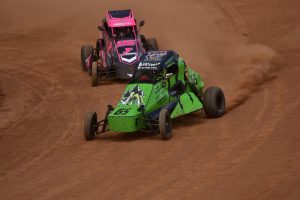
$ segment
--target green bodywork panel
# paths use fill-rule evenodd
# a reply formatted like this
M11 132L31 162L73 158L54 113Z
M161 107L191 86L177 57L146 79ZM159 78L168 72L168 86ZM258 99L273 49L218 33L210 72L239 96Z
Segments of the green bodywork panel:
M114 132L134 132L148 127L148 124L146 120L146 116L149 113L159 112L163 107L173 102L181 102L176 104L171 114L171 118L175 118L198 110L204 107L199 99L202 94L202 90L204 86L202 79L198 73L186 66L183 60L179 56L178 61L178 73L172 75L166 78L162 78L154 83L132 83L128 84L123 94L121 99L113 111L108 116L108 125L110 130ZM185 92L178 97L171 96L169 93L170 88L175 85L177 81L182 81L186 87ZM164 76L167 74L167 69L162 72ZM144 111L140 108L144 105ZM170 62L170 66L175 64Z
M187 67L186 73L187 73L188 80L189 84L189 86L194 86L198 92L200 92L201 94L197 94L199 95L203 95L202 94L202 91L205 85L200 74L199 74L191 69L190 67Z
M149 113L159 108L163 105L169 104L169 98L168 91L164 85L163 81L154 84L147 83L133 84L129 84L126 88L120 101L112 113L109 114L108 118L108 122L110 130L117 132L132 132L140 130L147 126L144 114L139 109L141 105L145 105L145 112Z
M203 106L199 99L197 98L193 92L189 92L185 93L180 96L180 100L177 104L171 115L171 118L175 118L189 113L194 112L198 110L203 108Z

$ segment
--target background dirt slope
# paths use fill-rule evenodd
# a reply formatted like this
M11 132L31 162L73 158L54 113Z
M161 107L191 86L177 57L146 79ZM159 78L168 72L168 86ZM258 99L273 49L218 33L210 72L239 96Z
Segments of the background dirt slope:
M247 0L243 1L233 0L208 1L202 0L174 1L113 1L64 1L12 0L0 2L0 89L5 95L0 96L0 199L219 199L300 199L299 163L300 103L299 87L300 3L295 0ZM83 121L86 111L94 110L103 116L107 104L116 104L126 84L118 81L92 88L89 77L81 71L79 53L81 44L94 43L98 35L97 26L105 10L132 8L139 19L145 19L146 23L142 30L145 36L156 36L162 49L174 49L196 70L202 74L207 85L217 85L223 88L226 94L228 106L227 114L223 118L212 120L205 119L201 112L175 120L174 138L166 143L156 134L136 133L132 134L116 133L105 133L92 142L84 141L82 133Z

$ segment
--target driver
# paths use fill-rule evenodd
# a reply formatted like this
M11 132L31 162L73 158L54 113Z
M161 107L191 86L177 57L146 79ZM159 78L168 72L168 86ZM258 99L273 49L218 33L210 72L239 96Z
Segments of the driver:
M124 28L119 28L119 30L116 35L118 35L116 36L122 38L127 37L131 37L132 33L131 28L129 27L122 27Z
M118 32L116 33L117 37L123 38L125 35L123 28L119 28Z
M130 27L127 27L125 33L126 31L126 37L131 37L132 30L131 32Z

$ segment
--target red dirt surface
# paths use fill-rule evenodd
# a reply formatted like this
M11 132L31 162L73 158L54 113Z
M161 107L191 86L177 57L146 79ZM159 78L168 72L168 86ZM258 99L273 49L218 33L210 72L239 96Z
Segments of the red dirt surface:
M30 199L204 199L281 199L300 199L300 139L300 99L299 70L300 56L300 3L296 0L225 0L214 1L198 0L176 1L170 0L103 2L90 0L84 1L13 0L0 2L0 80L1 84L0 109L0 198L5 200ZM87 143L83 138L83 122L86 111L95 110L103 117L107 104L116 104L126 84L118 81L92 88L90 78L80 70L80 45L94 42L98 34L97 26L105 10L132 8L139 19L145 19L146 24L141 31L148 36L156 36L162 49L175 49L195 70L202 74L207 85L218 85L224 89L228 107L226 115L219 119L206 119L200 112L175 120L174 137L169 141L162 141L158 134L140 133L106 133Z

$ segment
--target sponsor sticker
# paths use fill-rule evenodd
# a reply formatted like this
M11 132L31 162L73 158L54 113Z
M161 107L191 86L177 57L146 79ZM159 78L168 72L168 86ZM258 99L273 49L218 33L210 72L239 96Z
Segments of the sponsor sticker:
M121 103L124 105L128 105L137 104L139 106L144 104L143 97L144 99L144 91L140 89L140 87L139 86L135 86L133 89L126 91L121 100Z
M155 63L143 62L141 62L138 67L138 69L157 69L160 64L159 62Z
M128 46L134 46L135 45L135 41L133 40L121 40L123 41L118 41L117 43L117 47Z
M148 52L148 54L146 55L144 60L147 61L158 61L162 60L162 59L166 54L167 56L167 51L156 51L152 52Z

